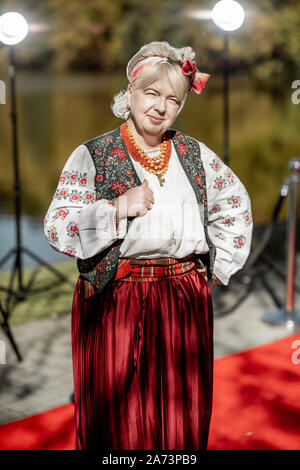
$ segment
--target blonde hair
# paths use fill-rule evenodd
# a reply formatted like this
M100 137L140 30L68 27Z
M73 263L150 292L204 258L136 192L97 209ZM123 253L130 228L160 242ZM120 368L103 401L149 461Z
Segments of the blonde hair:
M163 42L152 42L142 47L129 61L126 70L129 83L132 78L132 73L137 63L143 59L150 57L161 55L163 56L161 61L157 60L151 67L145 67L136 77L132 85L136 88L145 88L163 74L166 74L180 102L180 106L178 110L177 116L182 109L186 99L190 86L189 78L182 73L180 63L186 60L194 60L195 54L191 47L175 48L171 46L165 41ZM118 94L114 96L114 100L111 106L114 116L126 120L130 117L130 109L128 103L128 92L130 85L128 85L127 89L121 90ZM165 60L167 57L168 61Z

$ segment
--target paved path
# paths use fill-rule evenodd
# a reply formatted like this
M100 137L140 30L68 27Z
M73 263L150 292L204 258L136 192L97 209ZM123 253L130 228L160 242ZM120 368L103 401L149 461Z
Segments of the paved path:
M71 348L71 315L67 314L56 319L41 320L13 327L13 332L18 345L24 358L23 362L18 362L4 334L0 330L0 340L5 341L6 347L6 364L0 364L0 424L35 414L69 402L73 387ZM216 358L281 338L295 332L289 330L284 326L272 326L262 321L262 316L265 312L276 309L273 301L259 279L252 293L234 311L224 316L219 316L225 307L230 308L243 291L240 285L233 282L231 287L226 289L217 287L214 292L215 315L216 313L214 332L215 354ZM283 300L285 296L284 283L270 273L269 278L278 296ZM300 294L295 295L295 305L300 310Z

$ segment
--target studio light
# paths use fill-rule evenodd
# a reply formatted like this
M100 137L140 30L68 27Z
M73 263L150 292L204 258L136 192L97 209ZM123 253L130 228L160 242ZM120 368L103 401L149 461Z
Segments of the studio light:
M28 24L26 20L20 13L14 12L7 12L0 16L0 42L1 42L7 45L15 45L19 43L27 36L28 32Z
M220 28L225 31L234 31L241 27L244 21L245 15L243 7L236 1L232 0L220 0L213 8L211 14L213 22Z

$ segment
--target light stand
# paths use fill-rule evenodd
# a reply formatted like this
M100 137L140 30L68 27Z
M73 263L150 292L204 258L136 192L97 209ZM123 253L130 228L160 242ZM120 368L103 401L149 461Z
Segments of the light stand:
M224 134L224 144L223 159L225 164L228 165L229 163L229 38L227 32L224 31L223 42L224 43L223 50L224 63L223 64L223 112Z
M237 2L233 0L222 0L217 3L214 6L211 13L211 17L213 21L223 32L223 120L224 142L223 159L225 164L228 165L230 157L229 144L229 39L228 32L236 30L243 24L245 15L242 6Z
M14 39L13 32L13 27L15 27L18 34L22 33L22 27L24 27L26 21L19 13L12 12L4 14L0 17L0 41L4 42L7 38L5 44L9 45L9 72L11 103L11 112L10 114L12 125L13 162L14 170L14 201L16 232L16 246L8 252L0 262L0 268L12 257L14 257L14 264L11 272L9 286L7 287L0 286L0 290L4 290L7 294L5 305L4 307L0 301L0 309L3 319L1 326L4 332L8 338L19 361L21 361L22 357L15 341L9 325L9 319L11 311L10 301L13 295L17 301L25 300L31 286L31 281L25 286L23 282L22 263L22 253L25 253L39 264L45 267L58 277L61 281L73 284L64 276L58 271L30 250L22 246L21 237L21 186L19 168L17 128L16 87L15 56L13 45L17 44L26 36L28 28L23 31L23 37L19 36ZM13 290L14 282L17 276L17 289ZM9 19L6 24L5 20L4 16ZM14 15L17 20L14 25ZM22 22L18 23L20 16ZM3 30L1 28L4 24Z

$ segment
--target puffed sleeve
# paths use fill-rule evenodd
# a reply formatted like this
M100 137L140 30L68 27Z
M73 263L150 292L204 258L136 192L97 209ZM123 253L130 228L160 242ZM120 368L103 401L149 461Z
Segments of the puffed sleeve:
M202 143L200 143L201 153L206 176L208 207L208 233L211 240L216 249L216 256L213 271L215 275L224 285L228 285L230 277L244 266L250 252L253 226L250 198L245 187L239 179L229 167L212 151Z
M96 171L90 154L86 146L82 144L73 151L67 161L60 176L57 188L44 220L44 233L52 248L62 253L77 259L86 259L104 250L117 240L125 237L127 230L127 217L116 220L116 209L108 199L96 199L95 182Z

